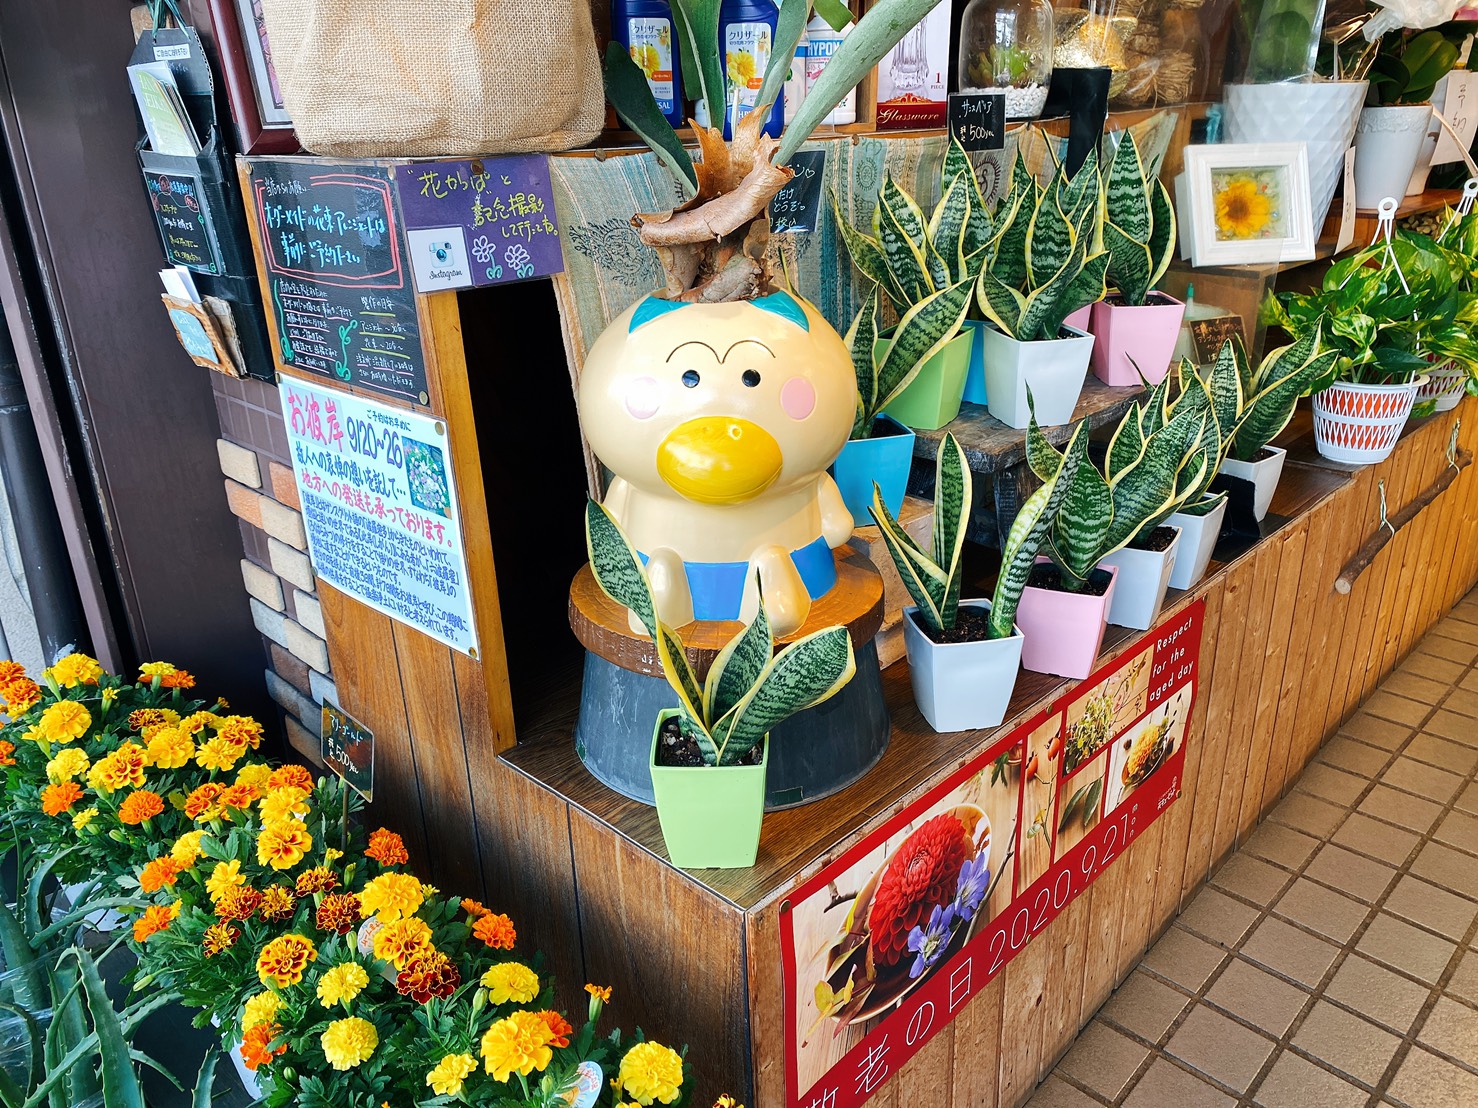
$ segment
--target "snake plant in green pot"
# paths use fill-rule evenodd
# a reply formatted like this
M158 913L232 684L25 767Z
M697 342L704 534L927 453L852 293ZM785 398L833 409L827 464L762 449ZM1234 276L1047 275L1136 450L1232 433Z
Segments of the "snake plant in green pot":
M1184 315L1184 303L1154 289L1168 268L1176 245L1176 222L1168 191L1143 160L1131 131L1121 136L1105 177L1103 243L1109 257L1107 273L1110 295L1092 305L1089 328L1095 339L1091 364L1095 375L1111 387L1160 382L1168 372Z
M1067 462L1024 503L1005 540L1000 571L992 598L961 599L962 558L972 501L972 482L964 452L952 434L945 434L936 457L935 502L931 552L926 553L898 523L876 492L871 511L914 606L904 609L904 633L915 700L929 725L941 733L997 726L1005 717L1017 678L1024 639L1013 618L1037 552L1070 485L1082 454L1070 448ZM1086 430L1080 425L1074 437L1086 437Z
M1064 325L1067 316L1103 298L1109 256L1100 243L1103 201L1096 155L1091 155L1071 178L1060 165L1045 185L1038 184L1017 155L1010 190L995 212L996 232L976 285L976 302L988 325L983 330L987 405L991 414L1013 428L1024 429L1032 417L1027 394L1031 393L1042 426L1070 423L1088 367L1094 340L1084 332Z
M635 614L652 639L658 661L671 689L676 707L659 713L654 728L650 766L658 816L671 862L683 868L744 868L755 864L763 815L770 731L797 713L820 704L839 692L855 674L856 664L850 635L845 627L833 626L799 637L777 651L762 600L753 619L718 654L701 682L678 634L657 618L651 587L638 552L603 505L589 501L586 516L587 546L594 578L606 595Z

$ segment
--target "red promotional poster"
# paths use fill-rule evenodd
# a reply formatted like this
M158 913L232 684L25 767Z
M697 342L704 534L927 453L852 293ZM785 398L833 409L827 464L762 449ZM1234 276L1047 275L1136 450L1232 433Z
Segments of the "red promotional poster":
M780 916L787 1029L786 1079L789 1108L850 1108L864 1103L1177 798L1181 794L1186 730L1195 700L1204 603L1197 601L1145 636L1124 653L985 750L789 895Z

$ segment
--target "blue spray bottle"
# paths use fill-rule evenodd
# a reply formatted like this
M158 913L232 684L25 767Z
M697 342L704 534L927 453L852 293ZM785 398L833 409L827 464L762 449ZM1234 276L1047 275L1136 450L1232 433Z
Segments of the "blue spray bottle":
M772 0L723 0L720 10L719 35L727 78L727 106L724 123L724 136L731 139L733 123L754 109L773 47L779 8ZM784 92L776 98L763 132L773 137L779 137L784 121Z
M611 23L613 37L624 45L636 63L644 72L658 108L675 128L685 124L679 46L673 28L670 7L666 0L611 0Z

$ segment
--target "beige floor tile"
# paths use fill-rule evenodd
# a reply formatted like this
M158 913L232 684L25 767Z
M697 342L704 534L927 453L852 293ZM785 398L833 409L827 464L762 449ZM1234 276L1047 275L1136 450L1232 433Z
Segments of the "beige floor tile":
M1472 746L1478 743L1478 726L1472 718L1458 713L1440 709L1421 726L1422 731Z
M1273 1041L1248 1029L1206 1006L1198 1005L1189 1013L1166 1045L1165 1051L1226 1086L1241 1092L1248 1089L1276 1045Z
M1458 809L1471 813L1478 814L1478 781L1468 785L1459 796L1455 804Z
M1391 891L1382 906L1384 910L1455 940L1463 938L1478 911L1478 904L1428 882L1409 875L1402 877Z
M1470 853L1478 853L1478 816L1463 811L1454 811L1449 813L1439 826L1434 837Z
M1334 835L1332 841L1353 850L1395 865L1403 864L1420 837L1414 833L1371 818L1357 812L1352 814Z
M1384 691L1377 691L1369 697L1363 705L1361 711L1409 727L1414 727L1420 724L1432 710L1431 706Z
M1101 1108L1101 1103L1058 1077L1049 1075L1047 1079L1040 1085L1028 1103L1026 1108Z
M1283 1052L1257 1090L1253 1102L1261 1108L1363 1108L1368 1099L1369 1094L1339 1077L1292 1053Z
M1268 819L1325 840L1345 817L1346 809L1341 805L1333 804L1313 796L1296 792L1286 798L1272 810Z
M1345 735L1337 735L1322 748L1315 764L1322 763L1369 778L1377 775L1391 757L1389 750L1367 744Z
M1177 919L1178 924L1228 949L1233 949L1259 917L1260 911L1211 887L1202 889Z
M1262 906L1270 905L1281 890L1291 879L1289 874L1263 861L1244 854L1234 854L1212 875L1211 883Z
M1401 976L1358 955L1352 954L1343 961L1326 990L1327 996L1402 1035L1408 1030L1430 995L1429 988Z
M1149 1041L1157 1043L1189 1002L1189 998L1163 982L1143 972L1134 972L1114 992L1100 1011L1101 1017Z
M1478 646L1435 634L1430 634L1423 639L1419 649L1421 653L1464 664L1471 664L1478 655Z
M1208 1001L1275 1037L1281 1038L1309 999L1309 994L1253 964L1238 958L1227 964L1205 995Z
M1342 806L1351 806L1370 783L1366 778L1334 768L1314 763L1307 768L1296 782L1295 788Z
M1124 1101L1123 1108L1230 1108L1237 1103L1235 1099L1164 1058L1157 1058Z
M1445 805L1464 782L1464 776L1419 761L1403 754L1381 773L1380 784L1401 789L1441 805Z
M1397 872L1389 866L1354 853L1334 844L1325 844L1305 869L1306 875L1368 903L1375 903L1391 884Z
M1456 680L1457 686L1468 690L1478 691L1478 670L1468 670L1461 678Z
M1478 626L1473 623L1458 616L1453 615L1444 619L1432 629L1432 633L1460 642L1471 644L1478 644Z
M1320 840L1304 833L1274 822L1263 822L1241 848L1247 852L1286 868L1295 870L1301 867L1320 845ZM1309 767L1322 769L1326 767Z
M1422 1044L1461 1062L1471 1068L1478 1069L1478 1011L1464 1004L1446 997L1441 997L1416 1036Z
M1393 1101L1408 1108L1469 1108L1478 1103L1478 1076L1424 1050L1414 1048L1405 1059L1391 1084L1388 1094Z
M1377 784L1358 806L1359 812L1409 829L1421 834L1429 830L1443 811L1441 805L1403 791Z
M1350 736L1362 742L1388 750L1393 750L1400 746L1410 735L1414 728L1382 718L1367 714L1362 711L1345 723L1339 730L1341 734Z
M1403 755L1463 775L1471 773L1478 764L1478 747L1469 746L1422 732L1416 735L1403 751Z
M1172 927L1146 954L1141 964L1158 975L1193 992L1199 990L1226 957L1226 952L1183 929Z
M1381 684L1381 689L1429 706L1435 706L1450 690L1450 683L1398 671Z
M1471 718L1478 717L1478 692L1460 687L1450 692L1442 703L1442 707L1445 711L1454 712Z
M1272 907L1275 913L1343 944L1349 940L1370 910L1367 904L1326 888L1306 878L1299 878Z
M1280 920L1269 918L1259 924L1243 945L1242 952L1244 956L1301 984L1312 987L1319 983L1338 953L1338 948L1328 942L1306 933Z
M1422 847L1411 867L1411 872L1449 890L1471 898L1478 898L1478 860L1454 848L1434 840Z
M1466 668L1463 664L1432 656L1413 653L1400 667L1398 671L1436 680L1450 686L1465 673Z
M1457 945L1431 934L1393 916L1381 912L1372 922L1355 947L1369 957L1429 983L1437 982Z
M1453 975L1449 980L1445 990L1449 993L1478 1004L1478 952L1470 951L1465 952Z
M1149 1057L1150 1051L1116 1029L1095 1020L1081 1031L1072 1047L1058 1066L1060 1072L1109 1100L1117 1099L1143 1062Z
M1394 1055L1401 1040L1384 1029L1334 1006L1326 1001L1318 1001L1291 1040L1293 1045L1331 1065L1342 1073L1371 1086L1376 1084Z

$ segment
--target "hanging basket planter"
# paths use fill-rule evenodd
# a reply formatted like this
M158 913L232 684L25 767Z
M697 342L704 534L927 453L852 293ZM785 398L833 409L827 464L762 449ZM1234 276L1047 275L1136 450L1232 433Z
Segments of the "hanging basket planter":
M1436 400L1436 410L1440 412L1449 411L1456 407L1464 394L1468 375L1464 370L1451 361L1447 361L1434 366L1427 374L1427 383L1420 388L1416 395L1416 404L1432 400Z
M1313 396L1314 428L1318 452L1328 460L1350 464L1369 464L1383 461L1390 455L1411 412L1419 391L1430 380L1426 374L1402 384L1372 385L1338 382Z

